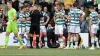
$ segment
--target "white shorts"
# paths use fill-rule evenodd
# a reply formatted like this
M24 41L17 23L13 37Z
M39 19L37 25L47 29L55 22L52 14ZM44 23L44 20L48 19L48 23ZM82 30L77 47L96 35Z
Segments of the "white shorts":
M19 33L17 34L25 34L26 30L25 27L21 27L23 28L19 28Z
M63 25L55 25L55 34L63 34Z
M68 32L73 33L80 33L80 26L78 25L71 25L69 26L68 27Z
M30 27L26 27L26 33L29 33L30 29Z
M46 32L46 27L44 26L40 26L40 32Z
M97 30L100 28L96 25L91 25L91 33L97 34Z

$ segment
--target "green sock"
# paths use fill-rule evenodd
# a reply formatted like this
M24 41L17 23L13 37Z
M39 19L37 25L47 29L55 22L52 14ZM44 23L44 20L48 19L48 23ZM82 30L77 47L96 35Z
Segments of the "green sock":
M19 36L18 35L18 40L21 46L23 45L22 40L23 39Z
M7 46L8 45L9 37L10 36L6 36L5 41L5 46Z

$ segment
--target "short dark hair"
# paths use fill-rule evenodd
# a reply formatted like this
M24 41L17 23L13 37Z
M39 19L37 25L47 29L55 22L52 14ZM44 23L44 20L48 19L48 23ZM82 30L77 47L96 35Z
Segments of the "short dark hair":
M8 1L6 2L12 4L12 1Z
M26 6L22 6L21 9L21 10L25 8L26 8Z
M94 9L94 6L90 6L89 9Z
M76 2L72 4L74 5L72 6L77 7L78 4Z

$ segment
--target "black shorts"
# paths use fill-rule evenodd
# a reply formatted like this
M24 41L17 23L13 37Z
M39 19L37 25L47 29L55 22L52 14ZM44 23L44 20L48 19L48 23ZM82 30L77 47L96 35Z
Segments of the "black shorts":
M40 33L40 25L31 25L30 30L30 34L34 34L35 33L37 35L41 34Z

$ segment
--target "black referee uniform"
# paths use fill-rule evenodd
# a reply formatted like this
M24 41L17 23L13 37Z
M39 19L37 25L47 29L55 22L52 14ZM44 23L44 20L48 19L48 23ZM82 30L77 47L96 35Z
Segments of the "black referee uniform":
M37 10L35 10L31 13L30 18L31 16L31 21L30 34L34 34L35 32L36 36L36 48L40 48L39 47L38 43L39 45L39 40L40 30L40 18L42 17L41 13ZM33 39L34 38L30 37L30 42L32 48L33 46L32 45Z

